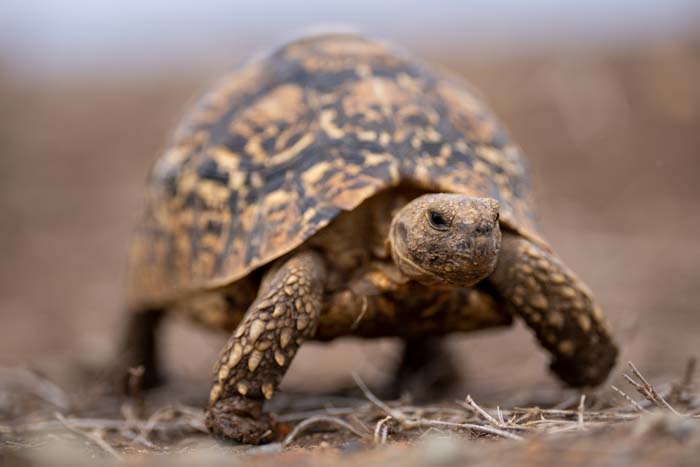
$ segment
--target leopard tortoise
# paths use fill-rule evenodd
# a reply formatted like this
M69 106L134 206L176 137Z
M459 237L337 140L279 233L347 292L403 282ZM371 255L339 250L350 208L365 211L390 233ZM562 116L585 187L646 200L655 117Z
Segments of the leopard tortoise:
M346 335L369 337L396 336L406 339L406 354L429 360L434 336L511 324L513 316L523 319L552 358L551 370L571 386L597 385L607 377L618 353L600 310L590 292L562 262L537 231L524 157L495 117L474 92L450 74L438 73L384 44L352 34L329 34L295 40L232 74L199 101L180 124L172 140L153 167L148 180L144 209L130 247L128 291L129 317L121 357L128 366L143 365L145 386L157 381L156 329L166 311L174 311L231 335L215 366L206 419L207 428L214 434L246 443L262 443L274 438L274 418L263 410L264 401L271 398L303 341L310 339L327 340Z

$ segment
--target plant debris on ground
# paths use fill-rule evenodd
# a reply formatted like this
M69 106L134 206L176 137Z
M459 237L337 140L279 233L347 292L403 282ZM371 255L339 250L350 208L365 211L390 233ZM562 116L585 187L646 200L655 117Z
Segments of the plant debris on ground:
M280 455L290 464L321 465L331 461L348 465L391 462L402 466L427 464L458 465L467 462L490 466L500 458L526 465L555 464L566 456L567 463L614 462L618 457L633 458L638 465L654 465L662 454L664 465L698 465L700 461L700 395L695 380L695 359L690 359L679 382L653 386L631 362L625 378L629 387L615 387L567 397L555 406L482 406L470 396L454 402L429 405L412 405L405 400L381 401L358 376L354 377L362 397L340 399L306 396L305 405L314 398L317 408L296 410L292 406L278 410L279 441L263 446L242 446L210 439L203 423L203 409L179 404L156 406L140 393L125 399L103 395L85 405L43 376L24 368L11 368L0 371L0 458L8 465L92 465L96 462L121 465L194 461L201 465L231 465L245 459L246 464L272 465ZM472 459L475 448L481 456Z

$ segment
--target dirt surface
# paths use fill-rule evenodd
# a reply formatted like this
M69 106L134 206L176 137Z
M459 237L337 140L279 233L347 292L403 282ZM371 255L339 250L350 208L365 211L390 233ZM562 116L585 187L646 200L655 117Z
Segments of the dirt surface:
M624 50L586 51L552 51L535 56L493 60L447 52L431 58L466 76L486 97L530 158L543 232L566 261L593 289L610 319L622 347L621 364L631 359L652 382L665 382L682 373L687 357L700 354L700 261L698 204L700 191L700 40L689 38ZM145 175L168 133L190 101L227 68L125 77L91 76L69 81L28 80L13 74L11 64L0 68L0 242L3 246L0 267L0 365L38 368L72 396L91 392L82 369L100 367L109 359L121 319L124 257L128 235L140 201ZM529 403L555 404L576 395L562 391L546 369L546 357L521 325L515 329L451 338L451 346L466 375L460 398L468 393L490 407ZM305 393L301 400L354 384L351 375L356 371L372 388L381 385L398 357L395 341L366 342L347 339L332 343L308 345L300 352L283 386L288 393ZM168 326L166 340L170 385L163 400L200 407L205 401L210 367L225 337L173 323ZM499 441L498 448L479 440L484 466L501 455L513 462L531 458L546 463L560 442L547 437L530 440L524 450ZM654 429L626 425L613 433L635 433L631 459L646 459L647 438ZM590 437L564 441L583 453L606 442L605 432L592 431ZM451 439L423 442L447 444L444 450L459 459L473 459L473 444L463 446ZM12 396L0 387L0 424L9 425L19 415L6 407ZM406 462L420 464L420 447L399 443L384 454L407 453ZM608 463L626 454L613 445L600 451L609 454ZM292 465L302 464L307 455L295 451L284 458ZM358 462L372 462L372 453L354 455ZM622 386L621 367L611 381ZM104 410L113 416L122 407L118 404ZM328 459L336 459L340 452L329 448Z
M633 364L628 365L625 389L612 388L562 398L558 404L549 408L531 400L521 407L505 400L503 407L482 407L470 396L452 403L413 405L406 399L384 403L356 376L359 395L340 397L302 395L277 397L271 407L277 418L275 440L263 446L238 445L214 439L206 433L202 409L181 404L182 395L150 393L146 399L139 393L128 398L68 393L39 374L23 369L0 371L0 384L4 385L3 416L11 422L0 426L0 460L7 465L275 465L420 465L559 465L565 461L566 465L695 465L700 451L700 393L694 360L690 360L682 377L671 384L652 386Z

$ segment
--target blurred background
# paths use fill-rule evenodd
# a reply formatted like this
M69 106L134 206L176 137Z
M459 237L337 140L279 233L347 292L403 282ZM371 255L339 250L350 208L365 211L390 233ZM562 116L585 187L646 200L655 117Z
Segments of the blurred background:
M455 70L480 89L530 158L543 232L567 262L591 286L611 320L624 350L620 361L633 360L644 373L656 377L680 374L687 356L700 354L700 32L700 5L697 0L575 1L336 1L287 2L278 0L239 3L219 0L177 1L2 0L0 12L0 365L29 365L66 381L77 364L99 364L109 358L122 316L125 253L129 233L139 206L146 173L169 133L192 99L227 71L249 57L319 25L346 25L398 44L421 57ZM451 338L451 344L465 371L465 388L491 397L521 389L555 385L546 368L546 358L522 325L513 329ZM392 340L371 343L347 340L304 347L284 384L289 388L328 389L351 382L350 371L360 371L369 381L380 382L398 355ZM172 322L165 333L169 372L191 380L205 398L209 370L225 337Z

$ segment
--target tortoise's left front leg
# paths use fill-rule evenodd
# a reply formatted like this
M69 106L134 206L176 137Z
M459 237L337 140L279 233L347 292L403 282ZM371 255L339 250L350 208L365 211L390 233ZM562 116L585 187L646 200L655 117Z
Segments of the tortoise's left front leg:
M209 406L205 421L206 425L213 434L241 442L255 444L269 441L273 435L273 424L270 416L262 412L264 400L271 398L288 368L301 343L315 333L321 307L325 269L322 258L315 252L307 251L297 253L276 265L263 280L257 299L252 304L223 351L215 369L215 380L211 390Z
M572 386L584 386L600 384L605 380L615 363L618 351L600 311L587 287L552 253L519 236L504 232L497 265L490 279L498 293L515 314L521 316L534 331L539 341L554 356L550 367L563 381Z

